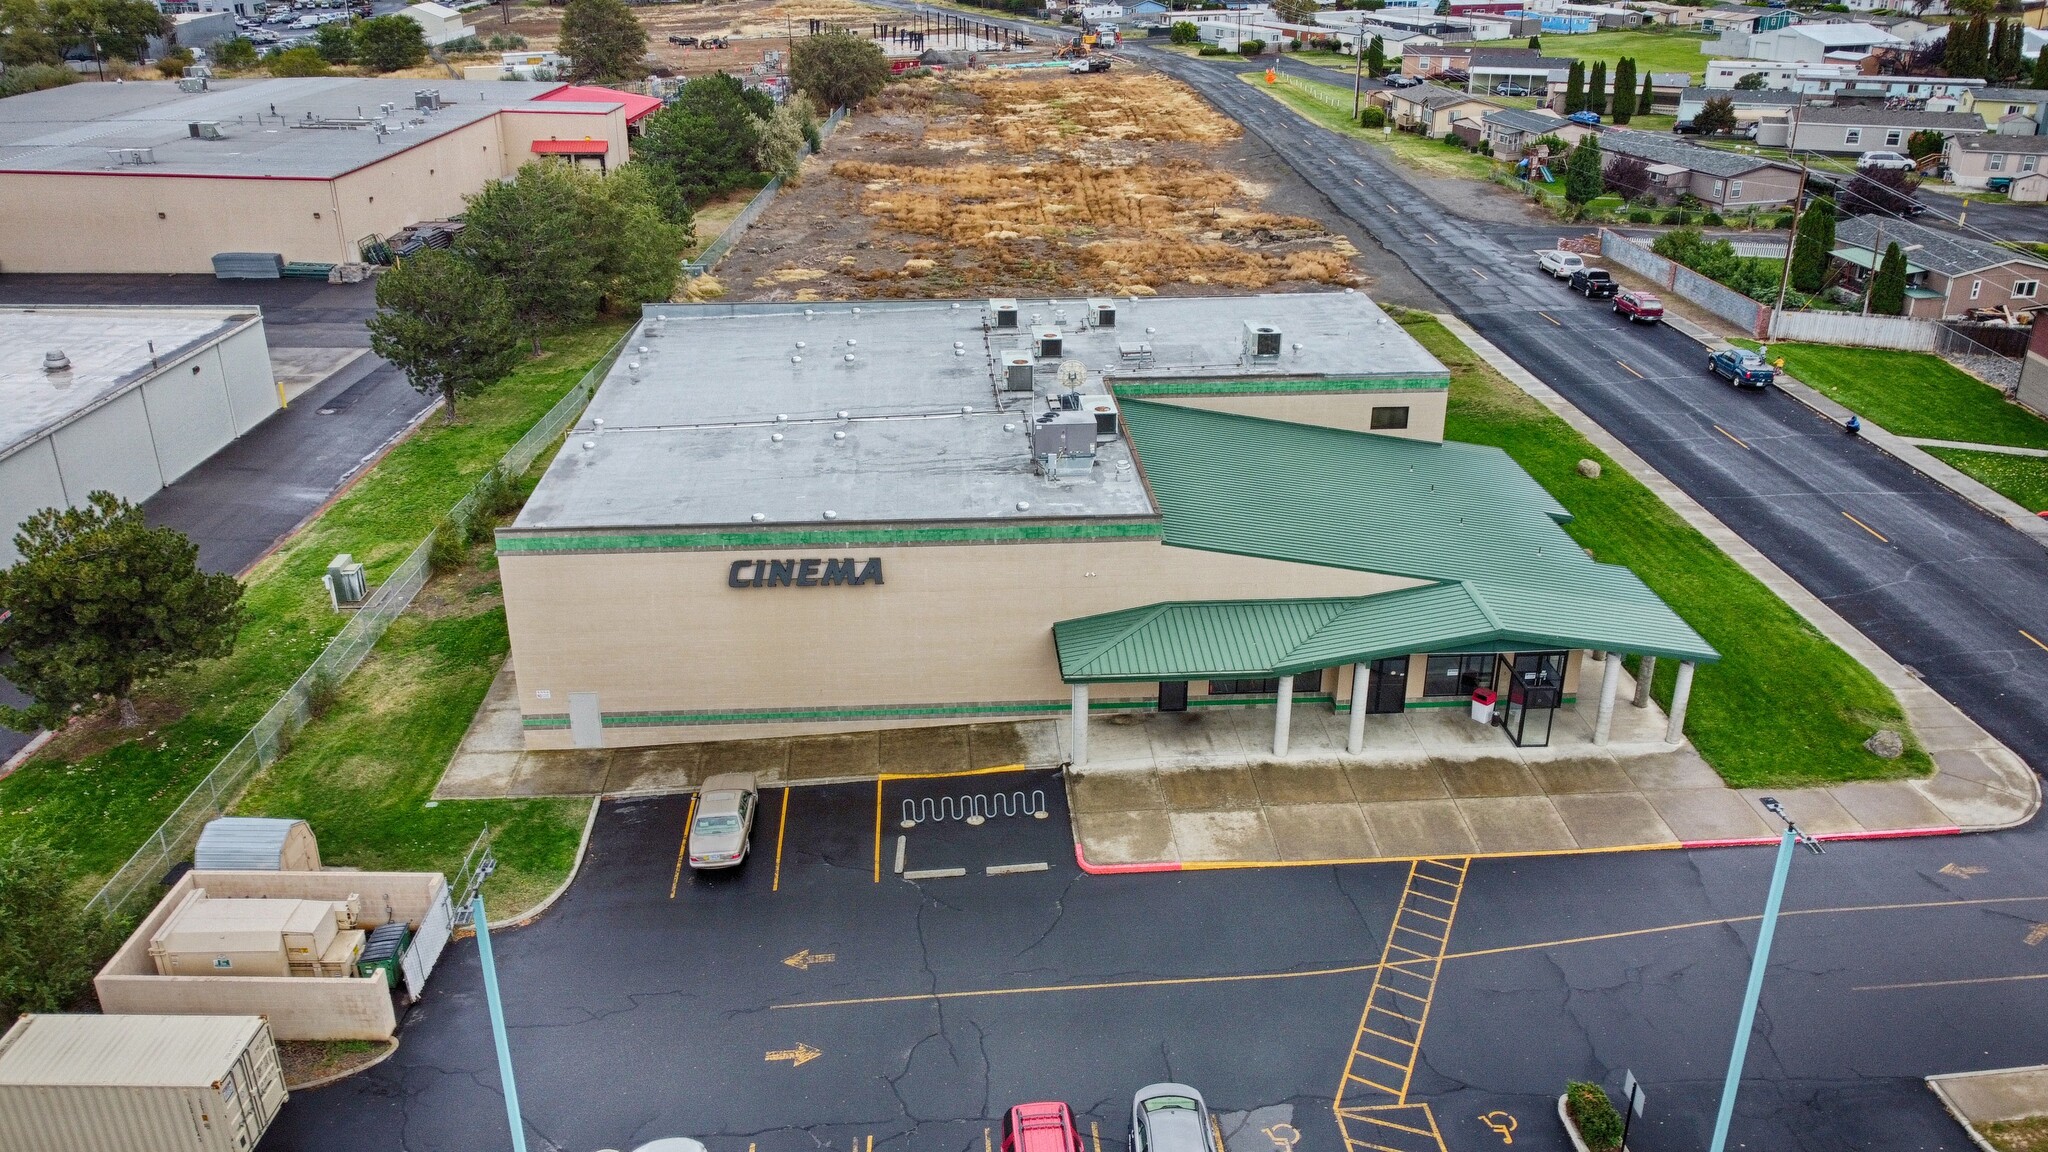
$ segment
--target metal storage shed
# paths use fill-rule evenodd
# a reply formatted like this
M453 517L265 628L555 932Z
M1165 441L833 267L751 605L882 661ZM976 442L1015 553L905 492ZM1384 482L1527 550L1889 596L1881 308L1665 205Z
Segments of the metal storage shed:
M306 821L286 818L220 817L206 824L195 848L194 869L200 871L317 871L321 868L315 836Z
M257 1144L287 1097L275 1043L266 1020L256 1016L109 1016L79 1015L24 1015L0 1040L0 1147L19 1152L246 1152Z

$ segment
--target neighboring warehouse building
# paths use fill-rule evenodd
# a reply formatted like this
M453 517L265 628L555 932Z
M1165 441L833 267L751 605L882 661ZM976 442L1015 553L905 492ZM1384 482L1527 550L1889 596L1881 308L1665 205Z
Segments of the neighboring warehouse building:
M404 7L397 14L413 20L421 26L425 42L431 46L438 46L467 38L473 33L463 22L462 13L456 9L438 3L426 2Z
M139 504L266 419L283 405L269 358L263 319L255 308L78 306L0 309L0 568L19 560L12 538L23 519L46 507L83 506L91 492L102 489Z
M1906 316L1925 319L1958 318L1972 309L2009 309L2020 312L2040 307L2048 300L2041 287L2048 278L2048 263L2017 251L1894 218L1859 216L1843 218L1836 226L1836 245L1831 254L1844 274L1844 282L1857 292L1891 244L1899 245L1907 260Z
M624 101L538 101L561 86L331 77L325 78L214 81L206 91L188 92L171 82L71 85L0 100L0 266L11 272L210 273L215 253L275 251L291 262L357 261L362 239L461 213L464 198L542 154L570 151L616 167L628 158Z
M536 749L623 746L1069 715L1073 759L1083 762L1089 712L1276 703L1275 748L1283 752L1295 694L1362 716L1467 701L1475 688L1497 688L1509 706L1506 740L1544 744L1555 709L1575 698L1585 651L1652 654L1681 662L1675 734L1695 663L1717 653L1625 567L1596 562L1560 527L1571 515L1500 449L1442 441L1448 370L1362 294L1347 291L1213 298L831 304L654 305L514 523L496 536L526 746ZM1609 720L1620 660L1593 663Z

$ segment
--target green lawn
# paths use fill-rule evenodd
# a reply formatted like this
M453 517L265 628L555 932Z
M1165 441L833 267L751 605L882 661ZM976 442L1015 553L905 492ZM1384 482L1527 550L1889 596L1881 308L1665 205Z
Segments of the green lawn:
M259 778L236 808L238 814L306 818L318 834L324 864L368 869L454 871L484 824L494 829L493 850L499 862L486 894L494 918L529 907L559 884L572 863L590 801L572 798L448 801L424 807L509 649L493 556L483 547L482 570L474 567L431 581L406 614L397 619L327 711L301 731L290 752Z
M2008 454L1928 447L1926 451L2031 511L2036 512L2048 511L2048 458L2017 456Z
M1590 69L1593 61L1603 60L1608 64L1610 80L1616 64L1623 57L1633 57L1637 63L1639 78L1650 72L1685 72L1697 78L1703 76L1707 58L1699 49L1709 38L1704 34L1674 31L1616 31L1574 35L1545 33L1541 38L1542 51L1546 56L1582 59ZM1481 43L1482 47L1525 47L1527 42L1525 38Z
M1783 358L1789 374L1897 435L2048 449L2048 422L2004 399L2001 393L1931 354L1808 344L1772 344L1771 359Z
M1267 85L1261 73L1245 74L1240 78L1315 123L1389 151L1401 164L1432 176L1488 180L1496 167L1488 157L1437 140L1406 133L1362 129L1350 116L1352 94L1349 86L1328 85L1289 76L1281 76L1281 84Z
M1686 730L1698 750L1731 785L1742 787L1820 785L1847 780L1923 775L1932 769L1929 759L1914 743L1898 702L1872 675L1560 419L1497 374L1435 320L1412 312L1402 324L1453 371L1447 437L1503 448L1575 514L1568 532L1598 560L1629 566L1723 654L1721 661L1698 668ZM1908 734L1908 754L1886 762L1863 750L1862 741L1881 726ZM1668 660L1658 667L1654 691L1667 707L1676 670ZM1577 474L1576 463L1584 457L1603 463L1603 475L1595 481Z
M26 836L75 854L81 887L95 885L125 860L318 654L345 622L329 605L319 579L335 552L351 552L368 567L373 584L382 581L489 467L575 382L617 337L620 326L607 324L547 342L548 350L479 397L465 399L454 425L433 417L371 470L337 503L254 570L246 581L245 616L234 654L146 688L137 696L147 734L114 742L122 735L97 722L75 727L0 784L0 842Z

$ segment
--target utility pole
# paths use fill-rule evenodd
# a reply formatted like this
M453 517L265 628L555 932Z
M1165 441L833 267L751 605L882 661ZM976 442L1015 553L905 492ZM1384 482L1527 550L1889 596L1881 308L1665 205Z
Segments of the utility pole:
M1781 272L1781 280L1772 314L1772 327L1783 308L1789 284L1789 274L1797 243L1799 223L1805 209L1804 194L1808 173L1807 162L1802 157L1799 184L1794 198L1795 208L1788 237L1786 256ZM1766 339L1772 334L1767 327Z
M1358 122L1361 114L1363 54L1364 44L1364 22L1360 21L1354 28L1355 71L1354 78L1354 103L1352 118L1354 125Z
M1866 278L1866 284L1863 296L1861 315L1869 317L1871 298L1874 288L1875 279L1881 264L1883 247L1882 224L1878 223L1874 225L1874 238L1871 250L1871 261Z
M1709 1152L1725 1152L1729 1127L1776 927L1795 843L1802 843L1817 855L1823 852L1820 844L1795 826L1774 797L1763 797L1761 804L1786 824L1779 842L1770 886L1749 974Z

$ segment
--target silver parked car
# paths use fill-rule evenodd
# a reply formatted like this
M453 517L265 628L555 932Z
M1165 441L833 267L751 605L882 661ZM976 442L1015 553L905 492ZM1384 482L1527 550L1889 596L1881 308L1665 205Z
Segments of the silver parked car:
M1190 1086L1175 1083L1157 1083L1142 1088L1134 1094L1130 1142L1132 1152L1223 1152L1216 1145L1213 1126L1203 1096Z
M733 867L742 863L748 854L751 828L757 803L756 779L751 773L727 773L708 778L700 790L687 840L687 860L692 869L708 870Z

